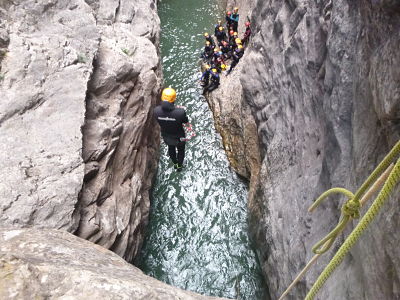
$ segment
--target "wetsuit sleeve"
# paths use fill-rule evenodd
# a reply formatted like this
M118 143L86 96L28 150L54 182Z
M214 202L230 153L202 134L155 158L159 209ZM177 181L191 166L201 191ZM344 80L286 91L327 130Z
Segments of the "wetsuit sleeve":
M188 117L187 116L186 112L185 110L184 115L182 119L182 123L188 123L189 121Z

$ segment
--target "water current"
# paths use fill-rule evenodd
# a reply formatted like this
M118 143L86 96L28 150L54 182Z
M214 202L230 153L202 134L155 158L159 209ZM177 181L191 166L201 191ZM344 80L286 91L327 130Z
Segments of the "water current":
M141 255L137 263L145 273L169 284L188 290L208 295L250 300L264 299L263 281L260 268L248 236L246 204L247 189L245 185L230 168L221 143L221 139L214 127L211 113L198 84L199 74L199 57L204 41L202 34L206 31L212 32L215 24L224 9L218 0L164 0L159 2L159 12L162 30L161 41L161 49L165 86L170 86L176 89L178 94L176 104L185 106L190 120L198 136L186 144L185 169L180 173L176 172L168 158L166 147L162 145L158 172L151 198L150 224Z

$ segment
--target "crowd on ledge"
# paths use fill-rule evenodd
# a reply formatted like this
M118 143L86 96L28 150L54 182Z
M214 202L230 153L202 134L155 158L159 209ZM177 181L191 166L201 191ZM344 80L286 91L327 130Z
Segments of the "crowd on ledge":
M226 75L229 75L244 55L244 48L248 45L251 34L250 21L245 23L246 28L242 38L240 38L237 31L238 31L239 18L238 7L234 7L233 11L227 11L225 19L225 27L221 21L218 21L215 26L214 35L210 35L208 32L204 33L205 41L205 45L204 50L201 55L204 65L204 71L200 80L205 92L210 92L216 89L220 84L220 73L227 70ZM228 61L230 61L230 68L228 69Z

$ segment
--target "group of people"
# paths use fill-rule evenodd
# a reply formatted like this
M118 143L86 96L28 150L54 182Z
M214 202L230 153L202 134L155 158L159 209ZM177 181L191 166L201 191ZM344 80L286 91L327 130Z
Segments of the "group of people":
M213 37L208 32L204 33L205 41L205 45L204 50L201 55L205 64L204 67L205 69L200 80L205 92L210 92L216 89L220 84L220 73L228 69L227 61L231 60L229 69L226 74L229 75L244 55L244 47L248 44L251 34L250 22L245 22L246 29L244 33L243 38L239 38L238 32L239 14L239 10L236 6L231 13L229 10L226 14L226 27L223 26L222 21L218 21L215 27Z

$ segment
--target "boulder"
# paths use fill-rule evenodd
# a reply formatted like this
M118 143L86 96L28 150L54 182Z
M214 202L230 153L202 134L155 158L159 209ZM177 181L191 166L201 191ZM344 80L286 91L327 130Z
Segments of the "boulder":
M221 298L207 297L167 285L144 274L138 269L125 261L119 256L104 248L60 230L20 229L1 227L0 232L0 299L7 299L139 299L212 300L223 299Z

